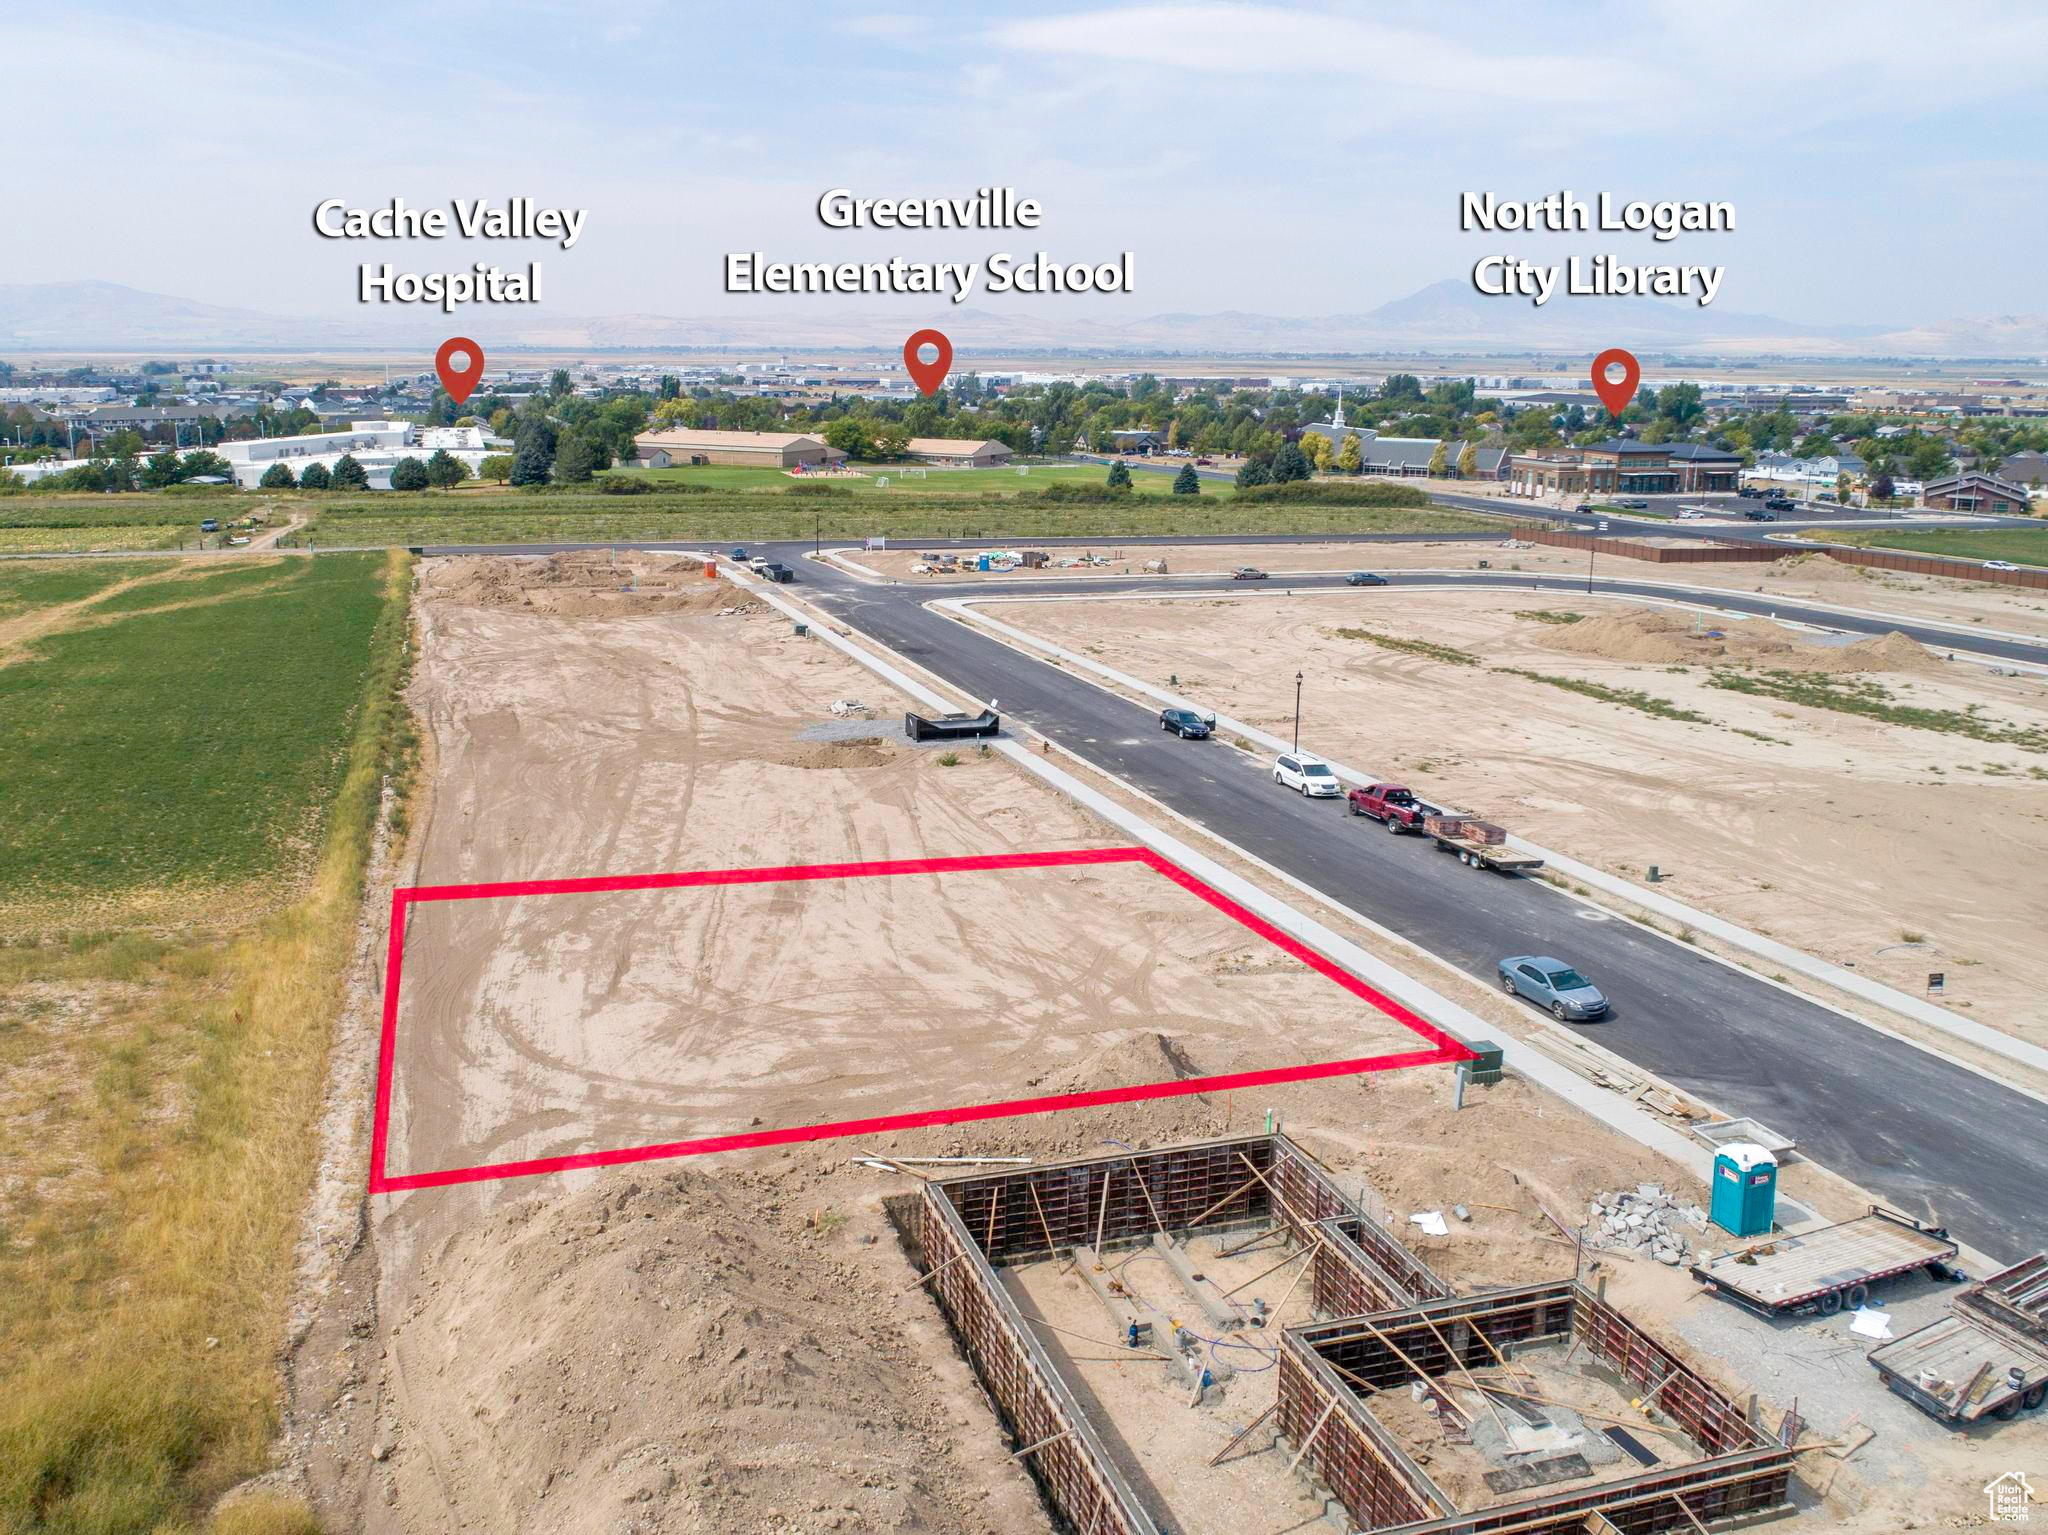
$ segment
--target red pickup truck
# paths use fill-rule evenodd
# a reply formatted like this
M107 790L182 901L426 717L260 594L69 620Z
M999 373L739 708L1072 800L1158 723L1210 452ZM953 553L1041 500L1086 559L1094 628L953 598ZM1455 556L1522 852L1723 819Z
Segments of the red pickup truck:
M1347 797L1351 814L1367 816L1382 822L1390 832L1420 831L1428 808L1405 786L1387 783L1376 783L1366 787L1352 790Z

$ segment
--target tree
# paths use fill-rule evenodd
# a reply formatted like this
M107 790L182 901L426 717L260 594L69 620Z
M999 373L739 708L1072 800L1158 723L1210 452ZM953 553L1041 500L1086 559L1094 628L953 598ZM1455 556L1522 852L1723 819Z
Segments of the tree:
M424 462L412 455L398 460L392 469L390 480L391 489L395 491L420 491L428 488L429 480Z
M500 484L506 483L513 472L515 461L513 455L500 453L488 455L481 460L477 470L478 479L495 481Z
M332 482L328 469L317 460L308 464L301 473L299 479L299 488L303 490L327 490Z
M195 450L184 455L180 465L183 479L189 480L203 476L220 477L233 481L233 467L217 454L203 450Z
M1274 455L1270 473L1273 483L1286 483L1312 479L1312 470L1309 460L1297 444L1290 442L1282 445Z
M1446 475L1448 464L1446 444L1441 440L1437 440L1426 467L1426 473L1433 478L1442 478Z
M1690 432L1704 414L1699 385L1691 383L1682 383L1667 386L1658 393L1656 407L1657 415L1668 423L1680 437Z
M1462 479L1472 479L1478 475L1478 458L1476 444L1468 442L1460 453L1457 465L1458 476Z
M1322 433L1308 432L1303 434L1300 444L1301 451L1307 456L1313 468L1319 472L1328 472L1332 461L1332 445L1330 439Z
M546 484L553 468L554 455L551 443L546 443L539 434L529 434L519 440L508 482L514 486Z
M846 454L848 460L875 461L878 450L868 431L868 423L862 418L846 416L827 424L823 434L828 444Z
M1127 464L1120 459L1111 465L1106 480L1106 485L1112 492L1121 493L1133 492L1134 488L1130 470Z
M1181 469L1175 479L1171 488L1173 494L1192 496L1200 494L1200 481L1193 464L1185 464Z
M573 393L574 386L569 370L557 367L550 375L547 394L554 399L559 399Z
M563 484L586 484L592 480L596 461L596 455L591 443L580 431L564 432L559 440L553 471L555 480Z
M445 490L462 483L471 476L466 464L450 455L445 449L437 449L426 462L425 471L428 482L433 487Z
M1816 431L1809 434L1799 442L1795 450L1795 456L1802 458L1812 458L1825 456L1834 452L1834 442L1824 433Z
M150 488L163 488L180 482L185 476L179 456L174 449L166 448L149 457L144 467L142 475L143 483Z
M274 462L264 473L259 480L259 487L266 489L289 489L296 488L297 482L290 466L282 461Z
M1359 439L1356 434L1347 433L1338 451L1335 461L1335 467L1342 472L1353 474L1361 472L1363 465L1363 457Z
M1271 483L1272 476L1266 462L1255 458L1246 461L1237 472L1236 481L1237 488L1244 489L1254 488Z
M1895 495L1895 484L1889 460L1879 467L1871 485L1871 493L1874 499L1889 500Z
M335 463L330 476L331 488L338 490L366 490L368 486L368 475L362 464L351 455L346 453Z

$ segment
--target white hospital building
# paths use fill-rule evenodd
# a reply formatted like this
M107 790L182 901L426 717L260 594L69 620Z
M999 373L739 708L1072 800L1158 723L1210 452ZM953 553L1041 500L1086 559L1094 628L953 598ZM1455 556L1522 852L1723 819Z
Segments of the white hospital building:
M439 449L467 465L474 475L486 455L510 451L513 444L481 427L421 427L402 421L369 420L352 422L348 428L300 436L222 442L212 449L231 465L238 486L256 489L264 473L281 461L297 476L310 464L319 463L331 472L342 456L351 455L366 471L371 489L389 489L392 469L404 457L427 458Z

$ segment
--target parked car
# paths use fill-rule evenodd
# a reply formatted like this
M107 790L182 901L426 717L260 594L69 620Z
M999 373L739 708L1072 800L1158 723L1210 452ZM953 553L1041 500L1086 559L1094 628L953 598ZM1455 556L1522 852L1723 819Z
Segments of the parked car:
M1764 502L1765 508L1772 511L1788 511L1795 510L1797 504L1788 496L1781 493L1767 496Z
M1649 506L1648 500L1640 498L1620 498L1615 504L1622 509L1633 510L1647 510Z
M218 519L209 518L202 521L200 525L200 532L205 533L217 532L221 529Z
M1679 509L1676 515L1679 520L1703 520L1705 515L1701 510L1690 508Z
M1406 786L1389 783L1376 783L1348 792L1347 801L1351 814L1365 816L1381 821L1390 832L1398 833L1404 830L1420 830L1423 819L1429 811Z
M1160 712L1161 730L1172 732L1184 739L1206 739L1212 734L1212 722L1194 711L1170 706Z
M1759 521L1772 521L1777 520L1776 513L1772 510L1751 508L1744 511L1745 519Z
M1212 466L1214 461L1210 458L1206 457L1199 457L1194 461L1198 467Z
M1353 586L1384 586L1390 584L1386 578L1371 572L1356 571L1347 574L1346 583Z
M1290 752L1277 757L1273 771L1274 781L1284 787L1296 790L1306 797L1339 797L1342 792L1341 782L1327 762L1311 753Z
M748 562L748 568L756 574L765 574L771 562L765 557L756 556Z
M729 557L734 564L746 564L750 558L749 552L744 546L732 548Z
M1766 492L1762 487L1750 486L1740 486L1737 492L1738 497L1760 499L1766 496Z
M1544 1007L1559 1021L1588 1021L1608 1014L1609 1001L1588 979L1562 961L1548 956L1515 956L1502 959L1497 966L1500 983L1509 995L1522 997Z
M1982 568L1986 570L2005 571L2016 571L2020 568L2016 563L2003 560L1991 560L1983 563Z
M793 583L795 578L794 570L783 563L762 561L759 566L759 573L771 582L782 583Z
M1260 569L1247 566L1234 569L1231 579L1238 581L1245 581L1264 580L1269 578L1267 573Z

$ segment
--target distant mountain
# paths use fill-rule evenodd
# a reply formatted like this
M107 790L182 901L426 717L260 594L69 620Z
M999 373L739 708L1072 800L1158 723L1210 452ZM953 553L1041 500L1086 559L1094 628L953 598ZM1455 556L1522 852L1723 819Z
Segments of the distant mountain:
M2048 314L1955 319L1915 326L1820 326L1655 297L1552 301L1540 308L1524 300L1483 296L1462 279L1447 279L1369 311L1294 318L1239 311L1162 313L1140 318L1081 318L1050 309L903 306L856 311L776 308L738 315L685 317L646 313L581 316L513 308L468 312L452 321L434 309L366 310L361 320L301 319L196 302L100 281L0 285L0 352L433 347L452 330L470 328L488 345L555 350L778 349L798 346L890 351L884 343L918 325L938 325L961 347L988 351L1237 355L1247 357L1386 352L1582 353L1615 344L1677 354L2010 359L2048 358Z

